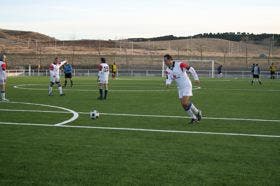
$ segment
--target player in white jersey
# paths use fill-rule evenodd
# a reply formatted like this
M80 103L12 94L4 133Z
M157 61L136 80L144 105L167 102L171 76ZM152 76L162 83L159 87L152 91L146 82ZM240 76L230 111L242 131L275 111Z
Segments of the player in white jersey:
M165 85L166 83L166 88L169 88L171 85L173 81L172 75L172 71L167 67L165 71L166 76L166 80Z
M1 94L0 101L8 101L10 100L6 99L6 79L7 81L6 69L7 65L6 67L7 57L5 55L1 55L0 58L0 88Z
M190 124L191 123L199 122L202 118L202 114L200 110L196 108L194 104L190 101L190 97L193 96L192 89L192 84L187 74L187 72L191 73L196 83L199 84L199 79L197 74L193 67L190 67L189 64L183 61L177 60L173 60L171 56L167 53L164 57L164 61L166 66L170 69L170 74L172 77L175 82L176 80L179 96L179 98L181 102L181 104L184 109L189 115L191 118Z
M106 62L106 60L105 58L101 58L101 62L99 66L98 79L99 89L100 97L99 95L98 99L103 100L103 99L105 100L107 99L108 91L108 87L109 71L109 66Z
M65 60L60 62L58 58L56 57L53 63L51 64L49 68L50 74L50 79L49 92L49 96L53 96L52 89L54 88L52 88L54 84L57 84L59 90L60 96L64 96L65 95L62 90L62 87L60 83L60 67L66 63L67 61Z

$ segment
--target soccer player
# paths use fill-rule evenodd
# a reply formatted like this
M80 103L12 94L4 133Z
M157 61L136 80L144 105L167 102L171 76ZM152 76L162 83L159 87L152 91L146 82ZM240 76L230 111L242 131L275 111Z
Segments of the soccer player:
M50 79L49 92L49 96L53 96L52 89L53 85L56 84L57 84L60 95L60 96L64 96L65 95L62 90L62 87L60 83L60 67L66 63L67 62L66 60L62 61L58 61L60 60L56 57L53 63L51 64L49 68L50 72Z
M116 79L117 69L117 64L116 66L115 61L112 66L112 79Z
M262 84L262 83L259 78L260 74L260 66L259 68L258 64L255 64L252 70L253 76L253 78L251 82L251 85L255 84L255 83L257 80L260 85Z
M272 63L269 68L270 73L271 77L269 78L274 79L275 79L275 74L277 69L275 65L273 64L275 63Z
M223 77L222 68L224 66L220 65L219 65L217 69L218 77L218 78L222 78Z
M105 100L107 99L108 91L108 87L109 71L109 66L106 62L106 60L105 58L101 58L101 62L99 66L98 78L99 90L100 96L97 98L101 100Z
M202 118L202 112L192 103L190 99L193 94L192 93L192 84L187 74L187 72L191 73L196 83L199 84L199 79L197 74L194 68L190 66L189 65L189 64L183 61L177 60L173 60L172 56L168 54L167 53L164 57L164 61L166 66L170 69L170 71L172 78L176 81L178 89L179 98L181 102L181 104L183 108L188 114L191 118L191 119L190 123L193 124L199 122Z
M0 58L0 88L1 94L0 101L8 101L10 100L6 99L6 82L7 78L6 73L6 69L7 65L6 67L7 57L5 55L1 55Z
M64 83L64 87L66 87L68 79L69 79L71 84L70 87L74 86L73 85L72 76L72 65L67 62L64 66L63 70L64 70L65 79Z

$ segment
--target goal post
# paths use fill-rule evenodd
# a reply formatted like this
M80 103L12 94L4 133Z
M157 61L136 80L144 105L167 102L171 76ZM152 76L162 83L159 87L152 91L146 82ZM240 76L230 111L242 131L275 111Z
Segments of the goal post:
M189 59L187 60L184 61L186 61L192 66L194 67L196 71L200 72L201 71L207 71L209 72L209 76L212 78L216 77L215 76L215 60L210 60L212 59L206 60ZM162 64L162 77L166 76L165 75L165 71L166 67L163 59ZM185 60L183 59L179 61L183 61ZM175 60L176 62L176 59Z

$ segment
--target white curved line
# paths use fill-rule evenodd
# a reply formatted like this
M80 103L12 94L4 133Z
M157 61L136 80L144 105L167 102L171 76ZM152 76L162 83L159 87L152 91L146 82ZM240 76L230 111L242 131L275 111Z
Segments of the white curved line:
M53 124L56 126L61 126L74 121L75 120L79 117L79 114L76 112L70 109L65 108L63 107L55 106L44 104L33 103L21 102L5 102L7 103L18 104L33 105L38 106L49 107L63 110L73 114L73 116L69 119L59 123Z

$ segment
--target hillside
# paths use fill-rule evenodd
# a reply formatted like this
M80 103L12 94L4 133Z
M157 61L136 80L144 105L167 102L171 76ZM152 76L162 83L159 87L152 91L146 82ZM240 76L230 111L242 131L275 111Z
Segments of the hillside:
M229 33L225 34L202 34L191 37L183 38L185 37L166 36L147 39L140 39L138 38L122 40L67 40L62 41L37 32L9 30L0 29L0 48L1 52L10 53L36 54L69 54L92 55L119 55L160 56L169 53L173 55L180 55L184 56L204 58L215 57L257 57L267 58L268 56L273 57L280 57L280 48L276 45L272 45L269 38L270 34L264 34L257 36L242 33L242 34ZM251 40L239 40L238 35L248 36ZM230 37L234 38L236 36L236 41L231 41ZM273 39L278 39L278 35L274 35ZM222 39L223 37L228 39Z

